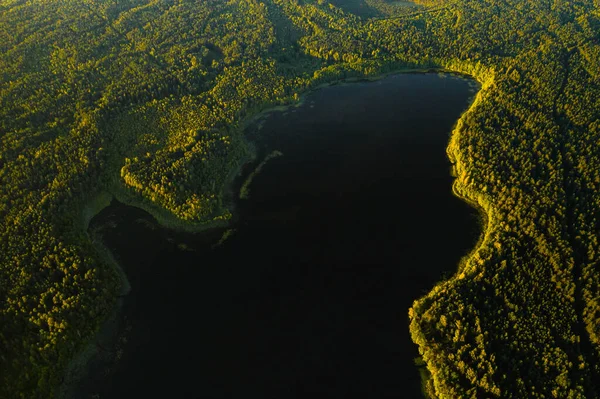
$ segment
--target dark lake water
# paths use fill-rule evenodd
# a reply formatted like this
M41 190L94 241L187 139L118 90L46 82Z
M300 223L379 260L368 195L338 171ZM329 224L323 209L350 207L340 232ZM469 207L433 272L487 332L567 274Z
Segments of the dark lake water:
M255 142L259 157L242 172L247 175L270 151L279 150L285 155L269 161L251 185L250 199L236 201L236 233L222 245L213 249L224 230L193 234L178 233L161 228L146 212L114 202L93 219L91 228L100 231L106 245L123 266L133 287L121 313L121 359L115 366L97 365L78 397L123 398L205 398L382 397L421 398L419 373L412 360L419 354L409 335L407 312L413 301L428 292L438 280L455 272L459 259L473 247L479 233L476 212L451 194L450 164L444 151L452 128L477 88L474 82L450 75L404 74L373 82L330 87L310 94L302 106L284 113L276 112L247 129L248 137Z

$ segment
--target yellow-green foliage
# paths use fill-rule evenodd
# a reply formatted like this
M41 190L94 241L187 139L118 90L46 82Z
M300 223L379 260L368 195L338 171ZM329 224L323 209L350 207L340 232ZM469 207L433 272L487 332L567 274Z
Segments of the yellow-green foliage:
M433 377L428 386L440 398L564 398L599 397L600 313L598 259L600 168L599 12L597 0L553 1L494 0L420 1L418 6L370 0L341 8L324 0L164 0L97 1L0 2L0 337L0 398L51 398L67 362L96 329L114 301L118 280L94 250L80 224L86 203L101 191L125 193L131 201L159 209L182 222L206 223L230 217L221 200L226 181L247 154L240 128L245 120L263 109L296 101L300 93L321 84L345 78L371 76L404 68L443 68L472 75L482 83L482 89L455 129L447 151L456 175L455 192L487 213L485 237L453 278L438 285L410 309L411 332ZM361 6L370 7L370 14L361 12Z

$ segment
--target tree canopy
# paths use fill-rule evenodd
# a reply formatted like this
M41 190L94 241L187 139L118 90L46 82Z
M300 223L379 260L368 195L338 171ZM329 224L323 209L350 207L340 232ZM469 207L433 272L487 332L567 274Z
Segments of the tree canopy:
M98 191L124 194L141 206L153 208L182 223L197 225L228 219L231 215L221 201L232 171L249 155L241 130L245 120L265 108L296 102L300 94L323 83L354 77L366 77L404 69L443 69L475 76L483 85L470 109L459 120L447 150L456 178L453 190L488 214L484 240L461 265L455 276L441 283L410 309L411 332L432 375L428 390L439 398L521 397L526 398L594 398L600 396L600 276L599 272L600 162L600 2L596 0L422 0L414 3L379 0L220 0L28 1L2 0L0 4L0 339L0 398L47 398L53 395L67 363L96 330L114 302L119 283L115 274L93 247L81 221L84 207Z

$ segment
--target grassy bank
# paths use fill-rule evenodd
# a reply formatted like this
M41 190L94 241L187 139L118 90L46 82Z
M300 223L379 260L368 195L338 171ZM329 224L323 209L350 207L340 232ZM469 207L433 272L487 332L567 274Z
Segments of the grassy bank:
M271 160L277 157L283 156L283 152L275 150L265 157L265 158L255 169L255 170L250 173L245 180L240 189L239 198L242 199L248 199L250 194L250 186L255 177L260 174L265 165Z

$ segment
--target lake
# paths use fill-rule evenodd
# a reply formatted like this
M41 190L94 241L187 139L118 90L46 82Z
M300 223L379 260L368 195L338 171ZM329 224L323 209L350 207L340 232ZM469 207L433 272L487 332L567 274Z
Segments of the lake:
M161 228L147 212L114 201L91 221L91 225L123 267L132 286L119 318L118 345L101 350L121 359L117 363L97 360L92 366L92 375L81 388L78 397L122 398L145 397L200 398L383 397L422 398L419 372L413 362L419 351L408 335L408 308L443 278L455 273L459 260L474 247L480 230L476 211L452 195L450 165L445 152L450 132L478 88L474 81L447 74L398 74L376 81L333 86L310 93L300 107L272 113L248 128L246 134L257 148L257 160L245 167L233 187L238 191L247 175L274 149L284 154L267 162L249 186L249 199L235 201L235 232L219 246L223 228L196 234L180 233Z

